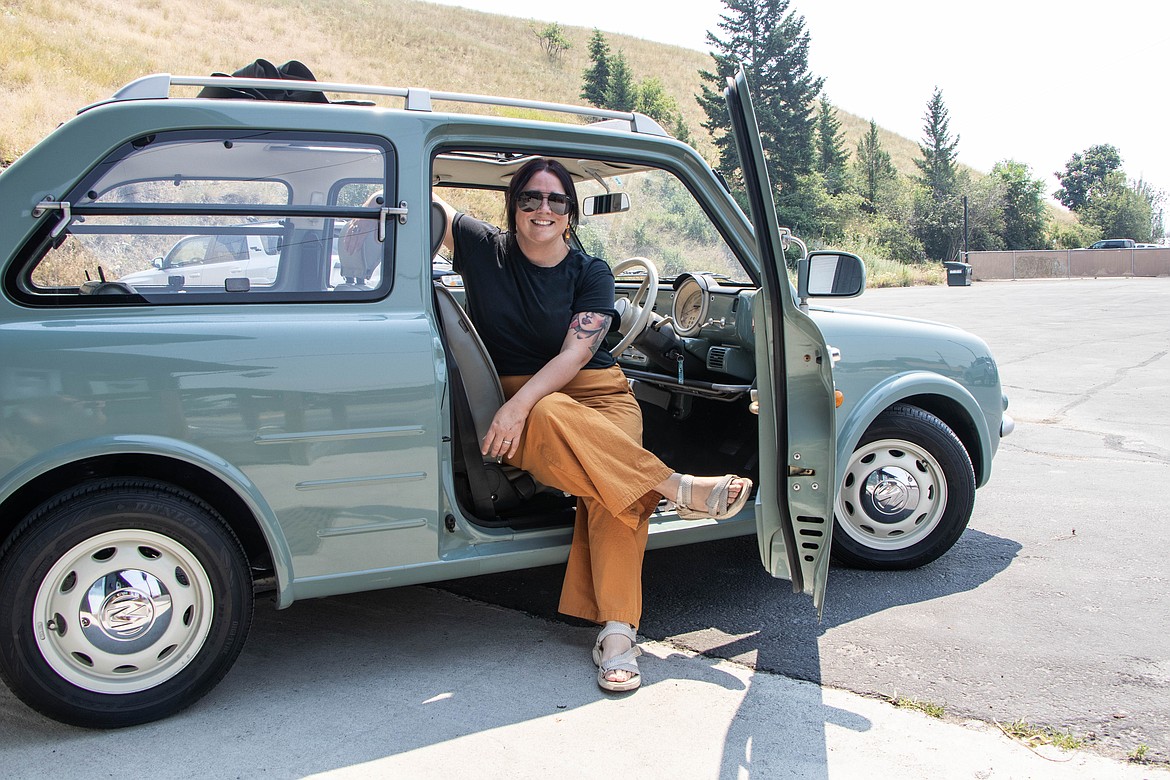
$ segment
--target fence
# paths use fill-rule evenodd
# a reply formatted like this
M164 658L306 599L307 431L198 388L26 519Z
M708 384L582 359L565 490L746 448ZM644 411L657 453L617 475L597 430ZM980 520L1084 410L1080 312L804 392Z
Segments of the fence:
M1170 276L1170 247L1167 248L1036 250L994 251L974 251L967 253L967 262L972 265L972 275L975 280L993 279L1071 278L1078 277Z

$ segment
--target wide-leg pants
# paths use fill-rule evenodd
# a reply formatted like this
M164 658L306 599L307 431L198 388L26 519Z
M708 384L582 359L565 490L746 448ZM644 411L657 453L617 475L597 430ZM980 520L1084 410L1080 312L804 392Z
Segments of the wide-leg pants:
M578 497L573 538L558 611L595 622L620 621L638 627L642 608L641 570L648 533L648 519L663 496L652 489L670 476L674 471L642 447L642 413L620 368L582 370L559 391L542 398L531 410L515 456L507 461L531 474L539 482ZM505 396L511 398L532 376L500 376Z

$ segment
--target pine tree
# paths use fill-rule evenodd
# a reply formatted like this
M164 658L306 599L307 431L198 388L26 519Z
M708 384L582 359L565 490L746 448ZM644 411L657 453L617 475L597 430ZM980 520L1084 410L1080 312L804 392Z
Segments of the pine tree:
M619 50L610 60L609 82L607 88L603 107L617 111L635 111L638 97L638 92L633 80L632 74L623 52Z
M880 213L887 192L896 180L897 172L888 153L882 147L876 122L871 119L869 130L858 143L854 167L858 179L863 210L871 214Z
M706 40L713 47L714 71L699 71L705 82L698 100L709 118L703 125L714 136L719 155L718 168L730 179L738 178L739 163L723 93L727 78L734 75L741 62L746 70L771 182L782 194L776 204L784 222L784 198L795 194L800 178L813 171L814 102L823 84L823 79L814 77L808 70L809 35L804 29L804 18L789 11L789 0L723 0L729 12L721 15L720 26L726 37L721 38L708 31Z
M942 98L942 91L936 87L928 103L923 125L924 141L918 145L923 158L913 160L921 173L916 179L921 188L915 197L915 230L929 258L944 261L951 260L958 256L962 248L962 213L961 190L956 162L958 135L952 139L949 128L949 115Z
M819 112L817 118L816 157L816 170L824 176L825 188L829 195L837 195L846 190L848 182L848 173L847 169L848 153L844 147L844 136L841 130L841 124L836 115L836 111L826 96L821 96L819 104Z
M610 49L607 41L601 31L595 28L589 43L589 53L591 64L583 73L583 87L580 97L595 106L601 107L605 104L610 78Z
M943 101L941 90L936 87L928 104L924 120L924 143L918 145L923 158L914 161L921 174L916 180L931 192L931 196L940 201L955 195L956 176L957 172L956 166L958 135L951 139L949 128L949 113Z

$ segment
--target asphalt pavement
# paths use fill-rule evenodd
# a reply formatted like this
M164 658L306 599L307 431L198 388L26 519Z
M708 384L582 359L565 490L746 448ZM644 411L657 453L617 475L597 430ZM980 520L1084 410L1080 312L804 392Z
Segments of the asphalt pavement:
M76 730L39 717L0 687L0 775L7 777L390 777L967 778L1170 778L1166 768L1124 761L1125 753L1144 743L1155 760L1170 761L1170 667L1164 486L1170 479L1169 308L1170 279L978 283L971 287L871 291L847 305L953 322L980 333L996 351L1020 429L1003 444L990 485L980 490L973 524L952 553L917 572L896 575L834 570L824 622L818 625L809 605L758 570L749 538L652 553L648 558L643 689L617 697L598 690L588 653L594 630L552 616L558 568L304 602L277 613L261 603L247 647L228 677L200 703L165 721L115 732ZM1084 748L1068 752L1009 739L999 728L1016 718L1098 736ZM890 703L893 699L945 705L942 719Z

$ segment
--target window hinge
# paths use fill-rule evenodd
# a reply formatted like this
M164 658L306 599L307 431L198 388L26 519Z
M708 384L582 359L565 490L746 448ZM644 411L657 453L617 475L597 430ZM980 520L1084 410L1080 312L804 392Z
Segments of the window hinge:
M39 218L46 212L52 210L62 211L62 218L52 230L50 234L52 238L57 238L68 226L72 220L71 205L68 201L54 201L47 198L33 208L31 215L34 218Z
M397 216L399 224L406 224L408 212L407 201L401 200L397 208L389 207L381 207L379 217L378 241L384 242L387 234L386 227L386 220L389 215L393 215Z

